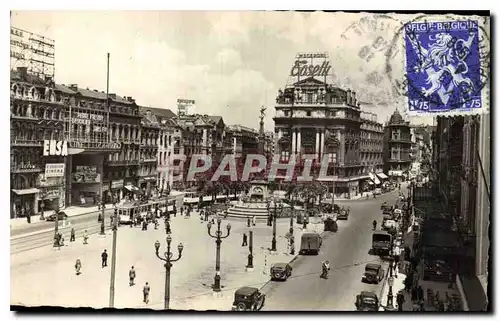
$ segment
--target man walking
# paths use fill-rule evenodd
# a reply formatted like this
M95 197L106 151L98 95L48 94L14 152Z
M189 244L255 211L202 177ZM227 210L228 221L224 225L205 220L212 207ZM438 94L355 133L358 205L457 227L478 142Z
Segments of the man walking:
M133 286L135 284L134 281L136 276L136 272L134 268L134 266L132 266L129 272L129 286Z
M143 288L143 302L147 304L148 304L149 300L150 287L148 283L149 282L146 282Z
M75 240L75 230L76 229L72 228L70 234L70 242L74 242Z
M89 236L88 235L87 230L85 230L83 236L83 243L84 245L88 244L88 240Z
M105 248L102 254L101 253L102 263L102 268L106 267L107 265L107 261L108 255L106 250Z
M170 223L168 220L166 223L166 232L167 234L171 234L171 230Z

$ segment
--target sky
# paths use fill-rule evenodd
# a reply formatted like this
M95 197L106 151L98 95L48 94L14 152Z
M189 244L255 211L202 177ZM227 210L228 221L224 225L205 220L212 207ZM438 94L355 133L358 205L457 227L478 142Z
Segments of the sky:
M106 53L110 52L110 93L133 97L139 105L176 110L177 98L196 100L196 113L222 116L226 124L237 124L258 128L260 106L266 106L265 129L273 129L274 106L278 90L286 86L297 52L327 52L332 66L331 80L336 86L356 91L363 109L377 114L379 122L385 122L396 108L404 114L405 105L394 86L394 80L403 76L404 62L401 51L396 50L402 43L396 34L406 16L392 17L355 13L244 11L239 12L203 11L180 12L172 11L12 11L11 25L53 39L55 43L55 80L61 84L75 84L83 88L106 90ZM431 118L411 118L412 123L433 123ZM386 59L386 53L390 53L392 58Z

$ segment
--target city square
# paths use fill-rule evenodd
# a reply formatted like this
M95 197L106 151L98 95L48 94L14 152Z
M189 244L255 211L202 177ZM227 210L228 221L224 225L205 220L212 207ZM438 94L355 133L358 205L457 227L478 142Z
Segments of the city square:
M489 83L465 67L479 58L482 70L490 67L483 57L489 19L464 21L462 16L428 15L430 19L453 19L442 23L421 25L413 14L393 14L391 19L409 27L388 36L379 23L388 17L374 13L238 12L53 13L53 22L46 13L13 11L11 29L10 116L10 307L44 307L219 311L440 311L488 311L489 218L491 210L490 115L487 107ZM426 54L426 65L411 69L414 83L424 83L419 72L434 81L432 38L452 42L452 35L461 39L460 64L441 67L439 81L449 80L447 93L432 87L418 94L410 85L406 96L385 67L389 56L393 62ZM302 29L313 39L298 45L283 34L294 31L242 21L285 21L285 17L307 21ZM85 64L68 69L69 62L86 56L70 45L67 34L47 30L52 22L61 30L78 30L94 53ZM457 109L452 104L478 77L484 86ZM483 34L454 32L434 38L435 26L467 26ZM125 52L119 39L133 37L136 28L152 36L136 39ZM246 43L267 42L269 56ZM245 37L235 33L224 19L240 25ZM314 33L336 23L325 39ZM148 22L157 19L162 28L152 27ZM461 75L446 77L453 67ZM144 54L154 48L155 59ZM439 45L437 50L460 50ZM186 32L162 33L161 29ZM96 18L92 27L85 21ZM419 36L407 35L415 29ZM120 21L115 27L109 19Z

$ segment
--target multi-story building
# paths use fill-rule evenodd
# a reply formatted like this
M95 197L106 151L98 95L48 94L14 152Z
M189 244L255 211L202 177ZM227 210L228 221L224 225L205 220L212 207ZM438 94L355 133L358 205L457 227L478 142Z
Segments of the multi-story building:
M244 158L247 154L252 153L258 153L258 139L259 135L258 131L252 128L247 127L240 125L229 125L228 128L229 137L232 139L231 145L231 153L237 158Z
M369 177L363 174L363 167L360 156L361 125L362 121L360 117L361 110L354 91L341 89L313 77L308 78L300 80L280 91L276 99L275 132L275 152L282 160L286 161L292 156L298 156L306 154L315 155L316 160L321 160L324 155L328 155L330 162L333 166L329 171L329 175L335 175L334 183L335 195L353 196L360 192L360 181Z
M457 262L457 282L462 293L467 310L474 311L480 311L485 309L488 299L487 295L488 263L490 258L489 219L491 212L491 174L490 151L491 147L490 134L490 114L476 116L438 117L436 132L434 136L435 155L438 177L439 190L444 201L446 210L453 218L454 223L452 229L458 233L459 243Z
M102 198L106 202L119 201L123 195L123 182L128 179L130 183L136 185L137 157L138 148L134 146L140 136L140 118L137 105L131 97L121 97L113 93L107 93L95 89L81 88L75 84L59 86L65 89L68 94L70 101L66 119L66 130L68 142L71 147L68 159L68 183L71 195L67 195L69 205L79 205L94 204Z
M10 83L11 87L10 97L11 147L10 163L11 183L11 218L30 215L40 212L42 208L51 209L57 206L65 207L65 199L66 183L64 179L65 155L67 151L67 145L64 134L64 126L66 103L63 92L52 82L48 82L28 73L26 68L21 67L15 71L11 71ZM46 164L52 169L45 173Z
M362 180L360 183L360 191L366 191L371 190L381 184L383 180L388 178L383 172L383 144L384 132L383 125L377 121L377 115L374 113L361 111L361 118L362 122L360 128L361 131L360 136L360 155L363 174L368 175L370 179Z
M395 181L401 181L408 177L408 173L411 162L410 154L412 145L411 141L410 126L409 122L404 120L397 109L391 116L389 121L384 128L384 172Z
M142 116L141 123L142 131L140 149L139 171L138 187L143 191L147 191L148 196L151 191L157 187L157 182L158 154L160 139L160 126L161 124L154 113L149 109L144 107L140 107L140 112Z

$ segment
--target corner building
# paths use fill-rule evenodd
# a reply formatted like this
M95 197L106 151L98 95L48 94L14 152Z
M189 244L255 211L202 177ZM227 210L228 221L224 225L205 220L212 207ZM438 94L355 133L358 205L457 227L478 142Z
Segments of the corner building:
M275 105L276 114L274 118L275 126L275 155L279 155L281 161L288 161L291 156L298 156L314 154L316 160L320 162L324 155L328 155L330 164L334 164L331 174L337 176L329 187L331 193L334 185L335 195L349 197L357 195L360 191L360 181L365 180L370 177L364 174L360 156L361 128L362 120L360 116L361 112L356 96L356 92L339 88L313 77L309 77L294 83L283 90L279 90Z
M409 122L404 120L397 109L390 118L384 129L384 170L392 180L401 182L407 179L409 175L410 166L412 161L410 157L412 144L411 137L411 131Z

